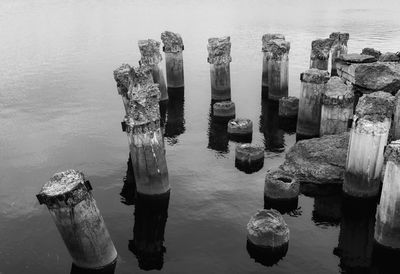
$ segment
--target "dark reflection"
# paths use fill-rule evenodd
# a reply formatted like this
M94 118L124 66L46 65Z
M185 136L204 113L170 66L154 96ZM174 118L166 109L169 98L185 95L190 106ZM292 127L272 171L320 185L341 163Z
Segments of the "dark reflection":
M113 274L115 273L116 263L116 259L114 262L103 268L99 269L89 269L81 268L72 263L70 274Z
M209 116L209 120L208 135L209 140L207 148L214 150L222 154L225 154L229 152L229 136L227 131L227 127L228 119L217 118L213 116L213 104L217 101L211 101Z
M292 215L292 214L296 216L300 214L301 216L300 208L298 208L298 197L297 197L293 199L272 199L264 195L264 209L274 209L278 210L281 214L290 213L292 213L288 215Z
M306 140L314 138L318 138L320 136L309 136L301 134L296 133L296 142L303 140Z
M135 204L136 190L136 184L133 170L131 157L129 153L129 158L127 162L127 168L126 175L123 179L124 184L120 193L121 199L121 203L128 205L132 205Z
M381 274L387 274L392 273L394 274L399 272L399 270L400 250L396 250L385 247L375 242L373 248L372 259L372 263L373 267L371 268L375 271L372 273Z
M321 226L337 226L340 224L341 216L341 212L342 194L332 194L334 195L322 196L316 196L314 199L314 209L312 213L312 219L316 225Z
M160 124L162 128L165 127L166 115L168 103L169 100L163 100L159 102L160 114Z
M180 88L169 88L168 90L169 98L167 106L167 112L165 128L165 132L164 136L168 138L168 142L172 145L178 143L177 137L185 132L184 106L184 87Z
M342 207L341 214L342 214L338 247L334 249L334 254L340 257L340 268L346 273L372 273L370 269L373 244L376 205L376 201L356 199L343 195L342 200Z
M258 171L263 168L264 164L264 158L259 159L250 161L251 160L245 159L247 160L240 160L236 158L235 159L235 167L239 170L245 172L246 174L250 174Z
M248 240L247 239L246 248L251 258L253 258L256 262L261 264L265 266L273 266L273 265L278 263L281 259L285 257L288 250L288 243L287 243L282 246L274 248L266 247L260 247L255 245Z
M161 270L163 266L164 254L167 250L164 246L164 236L165 228L168 216L168 210L170 195L170 190L167 193L159 195L151 195L137 194L135 210L135 222L133 230L133 240L129 240L129 250L133 252L137 257L140 268L144 270Z
M270 100L262 100L260 121L259 124L260 132L264 134L264 139L265 151L280 152L284 151L285 147L284 138L284 131L280 127L279 117L278 113L279 107L279 102Z

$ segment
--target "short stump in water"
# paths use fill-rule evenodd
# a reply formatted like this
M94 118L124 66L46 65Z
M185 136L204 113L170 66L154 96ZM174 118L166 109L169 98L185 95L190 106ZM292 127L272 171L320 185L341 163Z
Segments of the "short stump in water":
M249 119L233 119L228 122L228 132L230 140L236 141L239 142L250 143L252 139L253 125L251 120Z
M223 102L218 102L214 103L213 108L213 116L218 119L228 120L231 119L235 118L235 104L231 101L221 101Z
M235 167L238 169L247 173L252 173L258 171L263 167L264 163L264 150L262 147L258 147L250 144L240 144L236 146L235 155Z

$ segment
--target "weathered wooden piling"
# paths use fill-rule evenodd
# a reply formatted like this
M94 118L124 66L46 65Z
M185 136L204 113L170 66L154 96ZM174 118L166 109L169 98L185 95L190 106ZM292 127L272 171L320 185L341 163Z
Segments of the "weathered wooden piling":
M237 144L235 151L235 167L240 170L246 173L251 173L259 171L263 167L264 163L264 150L262 147L258 147L251 144Z
M105 267L113 263L117 257L117 253L101 215L91 192L92 188L89 182L85 178L83 173L73 170L69 170L54 174L48 182L42 187L40 192L37 196L40 204L46 204L55 223L66 245L75 265L82 268L91 269L96 269Z
M170 189L163 137L160 125L160 115L159 104L160 92L156 84L146 81L138 85L130 84L130 107L125 122L127 126L127 132L136 184L138 193L153 195L154 194L161 194L166 192ZM141 72L144 70L140 68L134 68L134 78L138 78L137 83L143 80Z
M385 92L380 91L361 96L357 105L350 136L343 187L343 191L350 196L364 198L370 198L375 197L379 194L381 173L383 164L384 157L383 152L387 143L393 110L394 104L394 97Z
M208 63L210 63L211 92L211 99L219 101L224 100L231 100L231 92L230 69L230 63L232 59L230 55L231 47L230 36L218 38L209 38L207 47L208 51Z
M381 245L393 249L400 250L400 194L400 140L396 140L388 145L385 150L385 154L386 168L383 183L382 191L379 204L377 208L374 239Z
M180 34L168 31L164 31L161 35L161 39L164 45L163 50L165 54L166 72L167 83L168 89L175 88L184 88L184 77L183 56L183 52L184 48L183 41Z
M223 101L221 102L217 102L213 104L213 113L212 113L216 120L217 119L218 119L222 121L229 121L230 119L234 119L236 114L235 110L235 106L234 102L230 101Z
M309 138L318 137L320 132L321 110L321 104L322 94L324 93L326 84L329 79L329 73L324 70L314 69L310 69L300 74L301 85L301 89L299 103L299 107L296 132L297 134L297 139Z
M114 70L113 75L114 73L114 78L117 84L118 94L121 95L125 111L127 113L129 106L129 98L128 93L130 82L130 77L131 69L130 65L126 64L122 64L121 66Z
M349 33L345 33L335 32L330 34L329 38L330 38L334 40L331 47L331 76L337 76L336 63L336 59L341 56L339 55L346 54L348 53L347 43L349 39Z
M141 58L139 62L140 66L149 66L151 69L154 83L158 84L159 89L161 93L160 98L160 102L168 100L168 95L167 88L165 80L161 66L162 57L160 51L160 42L156 41L152 39L145 40L139 40L138 43L139 49L141 54Z
M240 118L236 119L233 119L228 122L228 126L227 131L229 135L229 139L234 141L246 143L251 143L252 139L253 128L253 124L251 120L249 119L245 119Z
M322 95L321 121L320 124L320 136L326 135L339 134L347 131L349 126L349 120L353 118L354 97L354 93L352 89L351 85L347 85L341 78L335 76L330 78L326 85L325 91Z
M392 124L392 140L399 140L400 138L400 91L398 91L395 96L395 100L394 113Z
M317 69L324 70L328 70L331 47L334 41L335 40L331 38L328 38L324 39L320 39L312 41L311 48L310 65L310 69L314 68Z
M264 94L261 96L265 99L267 98L271 100L279 100L280 98L288 96L288 82L289 60L290 42L286 41L282 34L265 34L262 38L263 63L262 82L262 90Z

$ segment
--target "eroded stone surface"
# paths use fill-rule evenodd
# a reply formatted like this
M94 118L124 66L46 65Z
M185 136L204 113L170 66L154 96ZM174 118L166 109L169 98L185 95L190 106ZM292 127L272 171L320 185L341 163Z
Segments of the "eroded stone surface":
M274 39L278 39L285 40L285 36L282 34L274 33L276 34L264 34L262 37L262 51L267 51L265 50L269 41Z
M168 31L164 31L161 35L161 39L164 45L164 51L167 52L181 52L183 49L183 41L180 34Z
M362 54L350 53L352 54L345 54L340 56L337 60L341 62L348 63L372 63L377 61L377 60L374 56Z
M311 50L311 58L312 60L317 59L322 60L326 60L329 58L329 54L332 46L334 42L334 39L330 38L325 38L327 39L319 39L312 41Z
M122 64L121 66L114 70L113 75L114 73L114 78L117 83L118 86L122 86L126 89L130 88L129 87L129 79L131 71L131 66L128 64Z
M375 57L376 59L380 59L378 58L380 57L382 53L379 51L372 48L364 48L361 53L361 54L365 55L369 55Z
M208 56L208 62L211 64L224 64L229 63L233 60L232 59L230 55L231 49L231 45L230 38L231 37L227 36L226 37L216 38L209 38L208 41L208 45L207 47L209 55Z
M83 184L85 180L83 173L72 169L57 173L52 176L48 182L41 188L41 193L50 196L55 196L67 193L73 189L79 184Z
M318 84L325 83L329 80L329 74L328 72L324 70L321 70L314 68L310 69L309 69L302 73L301 72L300 79L301 81L309 83L314 83Z
M142 65L147 65L151 66L156 65L162 61L162 57L160 51L160 42L157 41L152 39L148 39L146 40L139 40L138 43L139 48L141 55L141 60L140 60Z
M269 59L273 59L278 60L282 59L283 55L288 54L290 50L290 42L286 41L282 39L271 39L264 45L263 46L263 51L266 52L270 53Z
M344 105L353 104L354 100L354 93L352 88L351 85L347 85L342 79L336 76L332 76L329 80L326 85L326 89L324 94L322 96L322 101L324 105Z
M384 62L399 62L400 60L400 56L398 54L389 52L387 52L383 54L379 57L379 61Z
M349 138L349 133L344 133L339 135L326 135L320 138L316 138L297 142L286 154L284 163L280 167L281 169L289 173L301 182L305 182L319 184L340 184L343 182Z
M361 97L358 102L355 113L358 117L362 117L368 120L373 121L377 120L378 121L383 121L384 118L391 118L394 110L395 102L395 97L388 93L381 91L377 91L379 92L374 92L370 94L366 94Z

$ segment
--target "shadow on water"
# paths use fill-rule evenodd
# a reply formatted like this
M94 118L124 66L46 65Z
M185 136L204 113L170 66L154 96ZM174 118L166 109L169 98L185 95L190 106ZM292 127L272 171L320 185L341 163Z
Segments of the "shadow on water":
M151 195L137 194L134 217L135 215L135 222L133 230L133 240L130 240L128 247L131 252L136 255L140 268L144 270L162 270L164 259L164 254L167 250L164 246L164 236L166 224L168 216L168 210L170 195L170 190L167 193L159 195Z
M175 145L178 141L177 137L185 132L184 106L184 100L185 102L184 93L184 88L175 88L173 89L169 88L168 91L169 98L166 111L166 115L165 132L164 136L167 138L167 142L171 145Z
M103 268L99 269L89 269L81 268L77 266L74 264L72 264L70 274L113 274L115 273L116 263L117 265L116 259L114 262Z
M229 153L229 136L227 130L228 119L217 118L213 116L213 105L216 101L212 100L210 104L209 118L208 137L208 144L207 148L211 149L221 154L225 154Z
M127 162L127 168L126 175L123 179L123 184L124 182L122 189L120 193L121 199L121 203L128 205L133 205L135 204L136 192L136 184L133 170L131 157L129 153L129 158Z

